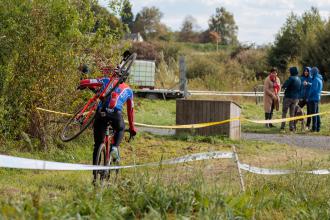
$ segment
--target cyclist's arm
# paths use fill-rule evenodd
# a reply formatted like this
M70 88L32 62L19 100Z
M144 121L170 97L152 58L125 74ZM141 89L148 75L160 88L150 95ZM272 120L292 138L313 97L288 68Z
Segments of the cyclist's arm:
M132 131L136 133L136 130L134 124L134 109L133 94L127 101L127 112L129 124L129 128L131 132Z
M80 81L80 86L78 86L82 89L86 88L95 89L101 87L103 85L102 81L101 81L97 79L85 79Z

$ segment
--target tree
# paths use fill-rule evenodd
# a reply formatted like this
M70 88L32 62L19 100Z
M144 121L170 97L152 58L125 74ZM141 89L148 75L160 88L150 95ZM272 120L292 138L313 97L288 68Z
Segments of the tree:
M136 17L132 30L132 32L140 32L143 37L146 38L153 38L153 37L157 36L157 31L161 30L164 26L165 25L162 25L160 21L163 15L163 13L157 8L153 6L154 7L144 7L136 16Z
M280 31L276 36L275 42L270 51L269 56L269 62L271 66L277 66L281 73L285 71L289 62L297 57L300 50L301 42L301 36L297 28L299 21L298 16L292 13L287 19L285 24Z
M301 31L303 35L303 41L301 47L301 61L302 65L307 66L319 64L318 66L324 71L320 60L322 60L325 54L321 52L325 46L324 41L329 33L325 30L327 27L321 17L318 10L316 8L312 7L310 11L305 12L302 17L302 21L300 27Z
M123 24L127 25L130 29L132 28L134 16L132 12L132 5L129 0L124 0L123 3L121 14L121 20Z
M235 45L238 43L237 36L237 32L238 28L235 22L233 14L229 12L223 7L219 8L216 8L216 14L211 16L209 20L209 31L213 31L218 33L222 38L222 43L226 45Z
M198 39L198 34L196 31L196 30L198 27L197 22L195 18L191 16L187 16L184 20L179 34L179 41L186 42L196 42Z
M312 6L311 10L306 12L300 17L292 13L287 19L285 23L277 35L273 46L271 47L268 60L270 65L278 67L281 72L285 72L287 68L288 63L292 61L297 61L303 65L313 65L313 59L315 56L313 54L318 45L316 45L318 36L321 31L324 27L324 23L322 20L318 10Z
M219 43L221 39L220 35L219 34L219 33L212 31L210 33L209 31L209 36L210 38L213 43Z
M113 33L111 34L115 34L119 37L121 37L123 35L124 29L123 24L115 15L110 13L107 9L101 6L96 3L94 3L91 9L93 13L94 11L95 23L93 31L94 32L95 32L101 27L105 27L109 29L109 32Z
M321 73L325 74L327 79L328 78L330 77L329 72L330 74L330 21L327 21L329 22L325 25L324 29L320 29L317 33L317 38L315 42L309 47L308 48L302 59L302 61L303 65L310 66L316 66L320 68Z

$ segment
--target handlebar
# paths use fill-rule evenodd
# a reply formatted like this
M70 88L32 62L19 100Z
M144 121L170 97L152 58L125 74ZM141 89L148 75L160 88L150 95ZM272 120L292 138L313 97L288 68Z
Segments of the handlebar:
M131 140L134 140L134 137L131 133L129 129L125 129L125 132L128 132L130 135L128 140L127 141L129 144Z

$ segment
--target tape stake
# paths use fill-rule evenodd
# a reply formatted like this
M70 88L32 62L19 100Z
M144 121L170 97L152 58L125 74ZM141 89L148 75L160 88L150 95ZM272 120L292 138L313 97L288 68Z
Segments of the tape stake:
M239 165L239 161L235 145L232 145L233 153L233 158L235 162L237 165L239 177L240 181L241 191L245 192L245 186L242 171L241 173L241 169Z

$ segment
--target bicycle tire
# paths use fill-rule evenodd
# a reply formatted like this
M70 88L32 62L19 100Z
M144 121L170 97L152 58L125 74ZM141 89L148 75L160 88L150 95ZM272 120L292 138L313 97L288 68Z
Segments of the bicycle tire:
M101 166L105 166L109 165L106 159L106 152L105 145L106 144L102 143L97 150L97 152L96 154L92 153L94 154L92 155L96 155L96 158L93 158L93 161L96 161L96 165ZM92 182L96 183L98 179L102 182L106 176L107 171L105 170L95 170L93 171L94 181ZM94 147L94 151L96 150Z
M105 97L106 100L118 86L126 80L129 75L129 72L131 67L135 60L137 56L137 54L136 53L132 53L127 59L124 64L123 63L119 72L122 72L122 70L127 64L128 66L123 74L122 73L117 82L109 92L107 92L107 95Z
M124 77L128 77L128 76L130 72L130 70L133 64L136 59L137 55L138 54L134 53L130 55L122 66L121 69L125 68L125 73L124 71L123 75ZM126 69L125 67L127 65Z
M92 122L94 119L96 114L96 110L86 123L82 126L78 132L73 134L74 135L69 135L69 137L66 136L67 131L68 133L69 125L75 121L77 115L80 114L84 107L81 107L74 115L66 124L63 129L61 133L60 138L63 142L67 142L72 140L79 136ZM96 102L91 103L94 104L96 104Z

